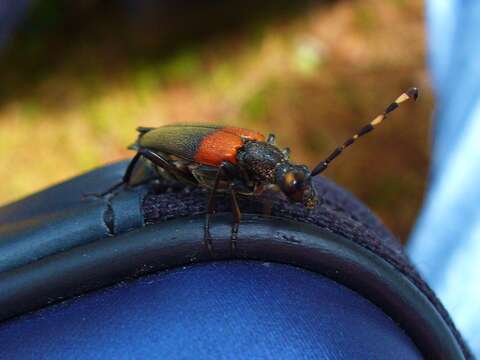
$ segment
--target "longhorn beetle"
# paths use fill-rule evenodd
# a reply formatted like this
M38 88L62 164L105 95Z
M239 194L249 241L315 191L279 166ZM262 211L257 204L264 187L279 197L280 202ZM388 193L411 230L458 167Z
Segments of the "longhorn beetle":
M359 138L371 131L402 103L410 99L416 100L418 96L418 88L412 88L402 94L380 114L337 148L326 158L310 171L307 166L294 164L289 161L289 148L282 150L275 146L275 137L272 133L267 137L258 132L241 128L213 125L169 125L156 128L138 127L138 140L129 148L137 151L126 170L121 183L108 190L104 195L121 185L134 186L139 160L143 158L149 160L157 170L185 184L204 187L210 189L204 228L204 243L211 254L212 241L209 229L211 218L215 210L215 194L220 191L229 193L232 205L233 221L231 232L231 248L235 250L241 215L236 194L249 195L259 195L267 188L273 187L282 192L292 202L301 203L308 208L315 208L317 199L311 179L326 170L330 163Z

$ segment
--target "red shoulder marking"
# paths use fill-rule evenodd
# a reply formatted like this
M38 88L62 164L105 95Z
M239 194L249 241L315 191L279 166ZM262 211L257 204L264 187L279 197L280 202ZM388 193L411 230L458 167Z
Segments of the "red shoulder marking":
M225 127L211 133L206 136L202 140L195 156L195 161L200 163L214 166L218 166L224 161L228 161L235 164L237 161L236 157L238 149L243 146L243 138L260 141L265 141L265 136L258 132L240 128L230 127Z

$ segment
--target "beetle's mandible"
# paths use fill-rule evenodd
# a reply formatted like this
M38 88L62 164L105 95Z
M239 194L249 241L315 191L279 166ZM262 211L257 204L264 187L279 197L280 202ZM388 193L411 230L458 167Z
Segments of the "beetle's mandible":
M121 182L107 192L121 185L133 186L145 180L138 176L139 159L147 159L159 171L185 184L204 187L210 189L204 231L205 246L212 254L212 241L209 230L211 217L215 210L215 194L220 191L229 193L232 201L233 222L231 234L231 247L235 250L241 215L237 200L237 194L252 196L261 194L266 188L273 188L281 191L290 202L302 203L307 209L316 207L317 198L312 183L313 177L323 172L335 158L341 154L343 150L354 143L357 139L371 131L402 103L410 99L417 100L418 92L417 88L412 88L402 94L379 115L333 151L330 155L311 170L306 166L290 163L288 149L280 149L275 146L275 137L272 133L267 137L256 131L233 127L210 125L170 125L157 128L138 127L139 135L137 141L129 148L138 151L130 163Z

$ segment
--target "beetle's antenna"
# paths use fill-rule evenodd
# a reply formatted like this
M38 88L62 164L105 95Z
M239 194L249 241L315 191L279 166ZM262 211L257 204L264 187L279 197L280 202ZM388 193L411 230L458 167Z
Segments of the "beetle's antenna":
M340 146L335 149L328 157L317 165L312 171L310 176L315 176L319 174L325 170L333 160L339 156L343 151L343 150L351 145L359 138L365 135L374 129L378 125L384 121L387 117L387 115L399 107L400 104L406 101L411 99L416 100L418 96L418 89L414 87L403 93L393 102L386 108L384 112L373 119L370 123L363 127L355 134L347 140Z

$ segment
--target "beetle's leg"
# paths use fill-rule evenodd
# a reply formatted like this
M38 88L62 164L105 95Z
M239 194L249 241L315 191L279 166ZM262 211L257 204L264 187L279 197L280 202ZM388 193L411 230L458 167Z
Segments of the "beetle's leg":
M231 250L232 254L235 254L237 242L239 227L241 220L241 213L237 198L237 191L250 192L252 191L250 182L248 174L243 167L237 167L233 164L228 162L223 162L223 169L225 174L231 181L229 188L231 200L231 206L232 210L233 220L231 231Z
M269 134L267 139L267 143L272 145L276 144L275 143L276 138L274 134Z
M83 198L92 197L100 198L112 193L116 190L122 186L127 185L128 185L132 174L133 170L135 167L141 156L141 154L137 152L130 162L120 182L116 183L106 190L100 193L87 193L83 195Z
M225 164L223 162L218 169L215 179L214 184L210 193L207 206L207 211L205 219L204 230L204 242L210 254L213 256L212 238L210 232L210 222L211 218L215 211L215 197L220 181L221 177L224 176L224 168Z
M241 214L233 182L229 186L231 198L231 202L233 217L233 222L231 230L231 248L232 254L235 254L236 250L237 240L238 236L238 232L241 219Z
M100 196L103 196L112 192L124 185L129 185L131 177L136 166L142 155L141 153L137 152L134 157L130 161L124 174L121 181L117 183L111 187L107 190L103 192Z
M220 165L222 169L223 173L223 174L226 178L231 179L235 178L238 172L238 168L232 163L227 161L223 161L221 165Z
M290 157L290 149L288 146L286 149L285 147L282 151L282 155L283 154L286 160L288 160Z
M141 149L140 148L139 153L140 154L149 160L156 165L174 174L178 174L178 168L173 165L169 160L162 156L148 149Z
M122 180L120 184L129 184L133 171L137 163L142 155L140 152L137 152L130 162L123 176Z
M92 197L95 198L101 198L107 195L112 193L119 188L125 184L122 179L122 181L116 183L112 186L110 187L106 190L100 193L91 192L82 194L82 199L84 199L84 200Z
M154 164L164 169L183 181L188 184L192 184L193 182L188 174L183 173L182 171L172 163L168 159L161 155L148 149L140 149L138 153L143 156L149 160Z

